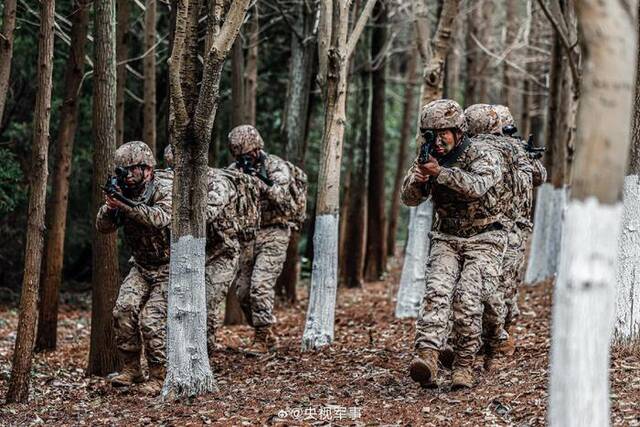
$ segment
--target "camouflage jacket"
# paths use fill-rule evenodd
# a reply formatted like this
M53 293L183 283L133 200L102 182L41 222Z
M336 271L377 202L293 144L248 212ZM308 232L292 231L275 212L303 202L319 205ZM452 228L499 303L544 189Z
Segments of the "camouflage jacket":
M531 170L532 178L532 184L522 196L523 203L520 204L520 210L516 221L519 228L527 232L531 232L533 229L532 215L533 211L533 200L534 188L546 182L547 176L546 170L541 161L537 159L527 156L528 163Z
M168 264L170 249L170 230L172 207L172 174L162 170L162 175L156 176L149 182L140 196L130 199L141 203L133 208L126 207L119 209L113 210L104 205L98 211L96 222L97 230L103 233L115 232L121 225L123 228L125 241L130 248L132 252L134 262L144 268L151 269Z
M288 219L293 203L289 188L293 178L290 169L284 160L279 157L272 154L264 153L264 159L262 163L259 167L260 172L274 182L272 186L268 186L259 179L254 177L255 182L259 189L260 194L261 228L272 226L279 226L288 227L291 225ZM229 167L237 170L237 166L233 164Z
M208 168L207 177L207 185L208 199L206 212L207 224L207 259L239 250L239 246L237 236L237 227L234 219L237 215L236 208L236 203L237 193L235 185L229 177L220 169Z
M401 195L402 201L409 206L416 206L431 197L434 205L435 219L431 230L459 237L469 237L488 230L493 226L511 227L513 223L506 214L508 201L504 196L508 191L503 180L505 164L499 152L487 142L483 141L484 135L465 141L459 148L462 152L449 164L443 166L439 175L426 183L414 182L413 177L414 170L417 166L416 160L405 176Z

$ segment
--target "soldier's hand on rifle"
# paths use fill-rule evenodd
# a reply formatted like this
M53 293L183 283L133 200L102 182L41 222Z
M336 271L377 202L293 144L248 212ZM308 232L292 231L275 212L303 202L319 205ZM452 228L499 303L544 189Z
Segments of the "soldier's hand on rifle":
M423 164L416 163L416 181L420 182L424 182L428 180L429 176L439 176L441 169L441 167L435 157L429 155L428 161Z
M105 203L109 209L113 210L118 209L122 209L126 207L126 205L108 194L105 194Z

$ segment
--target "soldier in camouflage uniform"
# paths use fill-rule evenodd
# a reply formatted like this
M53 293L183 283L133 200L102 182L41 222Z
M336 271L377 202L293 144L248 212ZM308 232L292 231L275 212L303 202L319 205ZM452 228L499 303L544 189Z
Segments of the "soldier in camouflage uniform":
M243 159L249 163L253 170L254 181L259 190L260 198L260 228L253 243L243 244L237 284L237 291L240 303L250 324L255 328L254 341L249 353L263 353L275 348L277 342L272 326L276 320L273 313L276 280L282 271L291 234L291 224L288 216L291 209L292 201L289 188L292 182L292 175L289 167L285 161L274 155L265 153L263 140L257 129L250 125L241 125L231 130L229 137L229 149L234 158L239 161ZM260 175L271 181L269 186L256 175ZM237 161L231 168L240 169Z
M506 311L505 318L501 319L504 329L509 332L505 324L509 306L513 304L514 290L517 286L517 276L522 258L520 252L521 245L519 232L516 222L520 216L524 205L529 204L528 198L531 193L532 181L532 166L526 153L521 144L515 144L513 139L502 135L503 127L501 119L493 105L485 104L475 104L464 110L469 130L469 135L492 135L488 142L503 156L505 188L506 192L504 196L510 200L509 207L506 213L512 222L512 226L508 231L508 243L502 267L502 273L499 286L499 293L504 298ZM496 355L503 354L511 355L514 350L514 342L511 332L508 339L502 342L500 348L495 348L489 345L485 345L485 369L491 370Z
M111 380L114 386L126 386L144 381L140 366L140 358L143 344L149 368L149 381L142 391L152 394L159 394L165 374L165 338L167 302L167 292L169 273L169 227L171 222L172 198L171 175L165 174L161 179L154 174L155 159L149 147L144 142L134 141L121 145L114 154L116 167L125 168L128 174L119 185L124 196L135 203L130 207L110 195L105 195L105 203L97 213L96 228L103 233L112 233L122 226L124 238L132 253L131 268L122 285L113 311L117 348L123 363L123 370Z
M480 138L468 139L464 133L467 127L463 111L454 100L438 100L425 105L421 112L421 133L436 132L435 152L424 165L414 162L404 179L401 197L407 206L415 206L432 197L435 216L431 234L431 248L427 266L426 290L416 324L415 357L410 366L410 377L424 386L436 385L439 351L443 349L449 333L449 325L452 309L456 339L454 343L455 358L453 367L452 384L453 388L472 387L474 378L473 363L480 344L483 312L493 321L488 324L496 329L491 331L490 338L497 341L505 338L506 333L500 327L505 307L498 296L497 288L510 222L505 213L502 162L499 155Z
M546 181L546 170L541 161L533 155L527 155L526 159L531 170L531 185L519 193L518 211L515 216L515 226L509 237L509 248L505 257L505 269L508 273L505 279L505 294L507 311L505 321L505 327L510 333L510 339L502 350L505 354L512 354L515 350L515 344L512 331L515 321L519 314L518 303L518 286L522 279L525 256L526 246L533 229L532 217L533 199L533 189ZM508 107L501 105L495 105L494 108L500 118L503 129L507 126L515 126L515 122ZM518 146L522 146L522 142L515 138L510 138L511 142Z

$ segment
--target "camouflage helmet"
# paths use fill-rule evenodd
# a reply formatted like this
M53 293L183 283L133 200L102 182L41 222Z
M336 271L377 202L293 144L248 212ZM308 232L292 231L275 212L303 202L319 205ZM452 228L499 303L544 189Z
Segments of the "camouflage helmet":
M507 106L503 105L494 105L494 109L495 109L501 121L503 127L506 126L515 126L515 122L510 110Z
M147 144L141 141L131 141L120 146L115 153L115 163L116 167L128 167L138 165L145 165L153 168L156 164L155 158L153 152Z
M253 125L240 125L231 130L228 136L228 142L229 148L233 156L236 157L264 147L264 142L258 130Z
M422 107L420 118L420 126L424 129L445 129L456 128L464 132L467 128L463 110L457 102L447 99L442 99L433 101Z
M165 147L163 155L164 161L167 167L172 168L174 167L174 152L173 147L170 143Z
M499 116L493 105L485 104L475 104L468 107L464 112L467 122L469 133L473 135L486 134L502 134L502 124Z

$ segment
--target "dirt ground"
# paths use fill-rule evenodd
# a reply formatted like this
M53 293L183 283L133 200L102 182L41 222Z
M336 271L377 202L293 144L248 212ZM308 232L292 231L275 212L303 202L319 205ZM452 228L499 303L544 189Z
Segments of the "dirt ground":
M442 372L442 387L438 390L424 390L411 381L407 374L414 332L414 320L398 321L393 316L398 269L394 268L387 281L367 284L362 290L340 289L336 315L335 344L318 353L301 353L299 349L306 311L306 299L297 306L277 309L280 343L277 353L259 358L247 357L239 348L249 343L250 329L246 326L227 327L220 334L224 349L215 353L211 360L220 391L185 402L164 402L137 394L136 388L115 391L104 378L85 377L84 370L88 353L90 312L76 304L62 306L58 351L35 356L30 403L0 406L0 425L270 425L471 425L544 425L546 420L550 313L552 288L549 282L521 290L521 319L517 329L518 349L513 357L504 361L496 373L486 376L477 362L477 387L464 391L450 392L450 372ZM614 352L612 359L612 420L614 425L640 425L640 359ZM17 321L16 308L0 306L0 395L5 396Z

